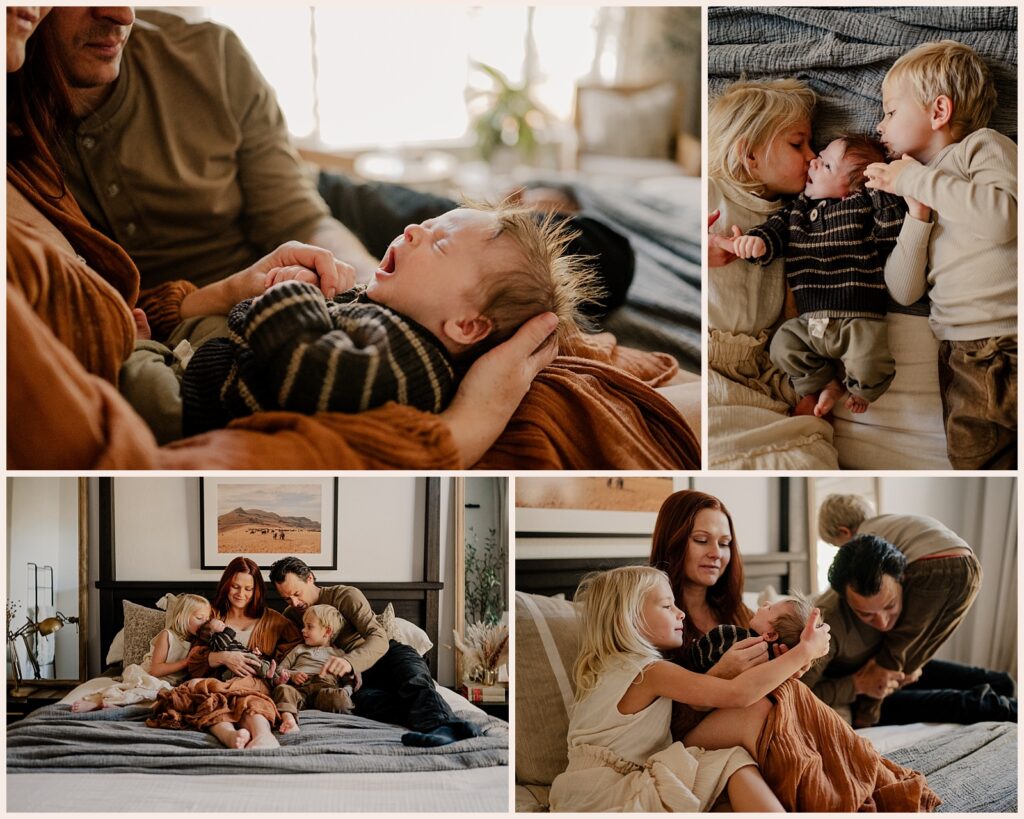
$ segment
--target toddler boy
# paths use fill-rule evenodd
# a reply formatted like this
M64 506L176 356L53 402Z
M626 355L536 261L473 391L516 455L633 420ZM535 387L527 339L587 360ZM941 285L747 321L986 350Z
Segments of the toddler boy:
M930 324L940 343L938 368L949 459L957 469L1016 468L1017 434L1017 186L1016 145L1008 137L985 127L997 101L989 67L970 47L948 40L918 46L899 58L882 81L883 117L876 129L895 162L869 164L867 187L914 198L933 210L931 223L907 219L900 241L914 241L927 250L918 266L886 271L886 282L894 298L903 305L914 302L927 291L931 301Z
M277 283L258 297L238 303L228 315L226 337L209 339L192 355L181 377L181 432L186 436L226 425L230 420L264 410L289 410L311 414L323 411L360 412L394 401L437 413L445 408L453 395L460 375L480 355L511 336L527 319L550 310L560 317L558 336L564 337L581 322L580 306L598 295L593 273L584 266L582 258L564 253L572 235L553 216L538 222L533 211L500 207L495 209L460 208L408 228L391 244L368 286L359 286L327 301L303 270L285 269L284 276L306 278ZM163 378L177 377L167 368Z
M323 665L330 657L345 657L345 652L330 645L342 625L341 616L337 609L330 605L320 604L309 607L304 613L302 633L305 644L296 646L279 665L272 696L282 716L280 731L286 733L299 730L297 714L309 701L316 709L338 713L350 713L355 709L351 698L356 677L351 673L340 679L336 675L320 673Z
M895 374L894 360L889 350L885 314L888 301L883 274L904 220L906 205L897 197L864 188L864 169L872 162L885 160L882 146L870 138L845 135L832 141L810 164L803 194L745 235L732 240L734 254L765 266L784 256L786 277L800 315L785 322L774 334L769 351L772 362L789 375L800 398L817 394L813 415L824 417L847 391L846 408L860 414L888 388ZM838 362L846 369L842 384L838 377Z
M775 601L763 603L750 619L749 628L744 628L729 624L716 626L691 646L688 667L697 672L704 673L717 663L729 648L738 641L760 635L765 637L768 644L769 658L774 659L778 654L778 644L792 648L799 643L801 634L812 612L812 605L803 595L795 594Z

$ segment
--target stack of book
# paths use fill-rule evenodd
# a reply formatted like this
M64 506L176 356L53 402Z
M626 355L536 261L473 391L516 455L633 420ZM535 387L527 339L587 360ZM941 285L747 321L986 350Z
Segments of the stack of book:
M484 685L480 683L472 682L464 682L459 689L459 693L469 701L475 703L506 703L507 689L505 685Z

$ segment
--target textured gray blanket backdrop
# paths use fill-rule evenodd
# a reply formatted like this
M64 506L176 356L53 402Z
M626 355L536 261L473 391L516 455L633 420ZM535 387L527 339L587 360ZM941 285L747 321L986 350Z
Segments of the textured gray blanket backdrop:
M894 61L916 44L950 38L971 46L985 58L993 72L999 101L989 126L1017 139L1017 9L1012 7L915 7L895 8L710 8L708 19L708 51L709 99L720 93L726 85L744 75L751 79L795 76L805 81L820 97L815 117L815 142L820 148L842 131L872 133L881 116L881 80Z

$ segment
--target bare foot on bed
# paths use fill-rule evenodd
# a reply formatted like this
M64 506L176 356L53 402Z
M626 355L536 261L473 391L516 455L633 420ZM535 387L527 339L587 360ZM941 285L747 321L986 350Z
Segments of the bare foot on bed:
M844 405L850 412L858 414L865 412L869 406L869 402L863 398L852 394L851 393L844 403Z
M71 703L71 711L81 713L92 711L101 708L99 704L92 701L84 699Z
M132 315L136 330L136 335L137 339L148 340L152 340L152 332L145 313L142 309L136 308L132 310Z
M814 409L817 402L817 396L813 394L809 394L799 399L792 412L792 416L807 416L814 415Z
M230 745L226 747L237 749L244 749L251 742L250 732L244 728L240 728L233 732L235 733Z
M270 733L260 733L252 738L245 747L248 749L265 748L276 748L281 746L278 740Z
M293 714L289 713L284 713L281 718L280 731L281 734L287 734L293 732L299 732L300 730L299 726Z
M818 396L816 404L814 408L814 415L818 417L824 417L831 412L834 406L842 397L846 392L843 386L837 381L833 379L821 391Z

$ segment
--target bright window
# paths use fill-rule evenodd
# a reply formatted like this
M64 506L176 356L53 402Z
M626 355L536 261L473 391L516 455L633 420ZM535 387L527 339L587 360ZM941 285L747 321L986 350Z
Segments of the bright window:
M573 89L579 80L611 79L615 61L600 58L598 33L607 28L607 10L588 8L542 8L386 7L295 7L287 10L231 7L208 7L209 17L235 30L274 89L294 137L330 148L361 148L465 140L470 130L472 90L489 88L489 79L473 65L477 61L496 67L514 83L529 82L536 101L558 121L571 120Z

